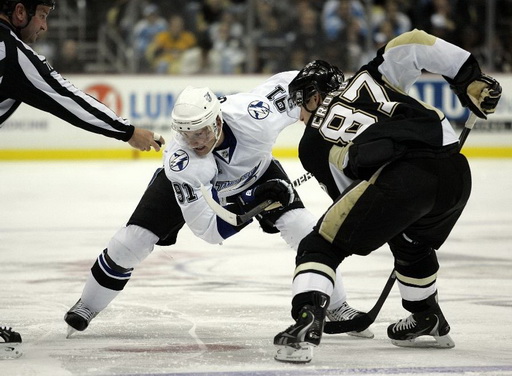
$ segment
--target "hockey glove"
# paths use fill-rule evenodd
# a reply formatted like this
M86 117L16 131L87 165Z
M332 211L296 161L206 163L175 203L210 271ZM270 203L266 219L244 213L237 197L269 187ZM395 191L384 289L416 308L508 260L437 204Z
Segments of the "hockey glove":
M292 185L286 181L281 179L272 179L263 183L241 193L239 199L242 207L247 211L253 208L262 202L269 199L277 203L284 207L290 204L294 201L295 197L294 191ZM277 206L271 205L273 209Z
M487 119L487 115L493 113L501 97L502 89L499 83L492 77L482 73L478 63L472 54L463 65L455 77L452 79L445 77L449 84L451 89L457 96L464 107L467 107L480 118Z
M488 114L494 113L497 105L501 97L502 89L499 83L493 78L483 73L480 78L470 83L467 89L468 96L471 102L468 106L477 116L486 119Z

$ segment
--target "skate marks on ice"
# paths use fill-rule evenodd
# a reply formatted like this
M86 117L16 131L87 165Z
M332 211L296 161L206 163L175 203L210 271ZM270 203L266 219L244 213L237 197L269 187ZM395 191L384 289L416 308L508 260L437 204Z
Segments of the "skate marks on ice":
M0 375L68 376L161 375L253 375L257 376L312 375L512 375L511 303L512 279L512 240L509 231L512 226L512 207L508 196L512 189L512 178L502 172L512 170L512 161L472 161L474 186L471 200L448 242L438 254L440 260L439 285L443 311L452 327L451 335L457 346L453 349L403 349L392 346L386 336L387 325L404 316L397 288L393 289L374 325L375 340L362 340L342 335L326 335L310 364L299 366L274 362L273 336L290 325L290 287L294 256L278 235L263 235L255 223L222 245L209 245L194 237L185 227L174 247L158 247L135 272L126 289L111 306L97 316L86 331L67 339L63 315L79 296L91 265L118 227L123 225L138 201L154 169L154 162L117 163L113 162L6 163L0 165L0 243L2 286L0 290L0 321L14 327L22 333L24 355L19 359L0 362ZM358 309L367 310L372 307L392 267L389 250L383 249L368 257L349 257L343 268L350 303ZM315 214L320 215L330 202L313 180L300 186L297 191ZM284 165L293 179L303 172L297 165L285 161Z

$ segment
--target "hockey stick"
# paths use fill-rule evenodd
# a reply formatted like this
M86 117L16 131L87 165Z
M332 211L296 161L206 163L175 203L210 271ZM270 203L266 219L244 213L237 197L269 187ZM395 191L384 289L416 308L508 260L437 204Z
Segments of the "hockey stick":
M282 204L269 200L265 200L246 213L242 214L236 214L226 209L214 200L212 196L201 183L200 189L206 202L218 216L226 222L234 226L239 226L247 222L257 215L266 210L274 209L280 206ZM313 177L312 173L307 172L292 182L293 187L297 187Z
M342 321L330 321L325 323L324 332L330 334L342 333L356 331L361 331L369 327L374 322L393 286L396 279L396 271L393 269L376 303L369 311L350 320Z
M327 322L325 323L324 332L330 334L342 333L354 331L361 331L369 327L374 322L393 286L396 279L396 271L393 269L380 296L374 306L366 313L358 316L351 320ZM477 117L472 111L465 123L464 128L459 137L459 141L460 145L459 150L462 148L470 132L476 123Z
M471 112L464 126L464 128L459 137L460 148L461 150L470 132L473 128L477 119L477 116L472 112Z
M216 202L202 183L200 189L205 200L215 213L215 214L226 222L234 226L239 226L247 222L252 218L266 209L272 204L275 203L271 200L266 200L262 202L252 209L246 213L242 214L236 214L226 209Z
M301 176L293 181L292 184L294 188L298 187L299 186L313 177L313 175L309 172L307 172Z

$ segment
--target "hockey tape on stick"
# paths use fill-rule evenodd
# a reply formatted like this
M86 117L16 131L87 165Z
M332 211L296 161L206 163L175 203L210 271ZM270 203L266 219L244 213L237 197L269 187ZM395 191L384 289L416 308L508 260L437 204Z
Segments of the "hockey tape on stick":
M463 146L470 132L476 123L477 117L473 112L471 112L464 126L464 128L459 137L459 142L460 146L459 151Z
M234 226L239 226L249 221L254 217L264 211L277 208L282 205L269 199L264 201L246 213L242 214L236 214L226 209L216 202L202 183L200 189L205 200L210 207L216 214L219 217L228 223ZM296 179L292 183L293 187L296 187L309 180L313 175L308 172Z
M375 320L390 292L396 280L396 274L394 269L393 269L376 303L367 313L357 316L353 319L344 321L329 321L325 323L324 330L325 333L332 334L342 333L356 331L362 331L369 327Z
M239 226L247 222L255 216L267 209L270 210L272 204L276 204L271 200L266 200L261 203L246 213L238 215L226 209L214 200L209 191L201 183L200 189L205 200L215 213L219 217L228 223L234 226Z

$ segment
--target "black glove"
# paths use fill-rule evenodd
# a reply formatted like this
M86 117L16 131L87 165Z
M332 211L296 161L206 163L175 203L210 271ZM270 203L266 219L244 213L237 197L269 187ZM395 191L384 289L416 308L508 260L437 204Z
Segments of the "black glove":
M478 63L472 54L460 69L456 76L452 79L445 77L449 84L451 89L457 96L464 107L467 107L480 118L487 119L487 115L495 112L495 109L501 97L502 89L499 83L492 77L482 73Z
M244 210L249 210L255 207L262 202L269 199L277 203L279 203L284 207L292 203L295 197L294 191L292 185L286 181L281 179L272 179L267 181L241 193L239 197L239 200Z
M501 97L502 89L499 83L492 77L482 73L482 76L468 86L468 94L474 103L481 111L485 115L487 115L495 112L495 109ZM477 98L474 101L473 98Z

